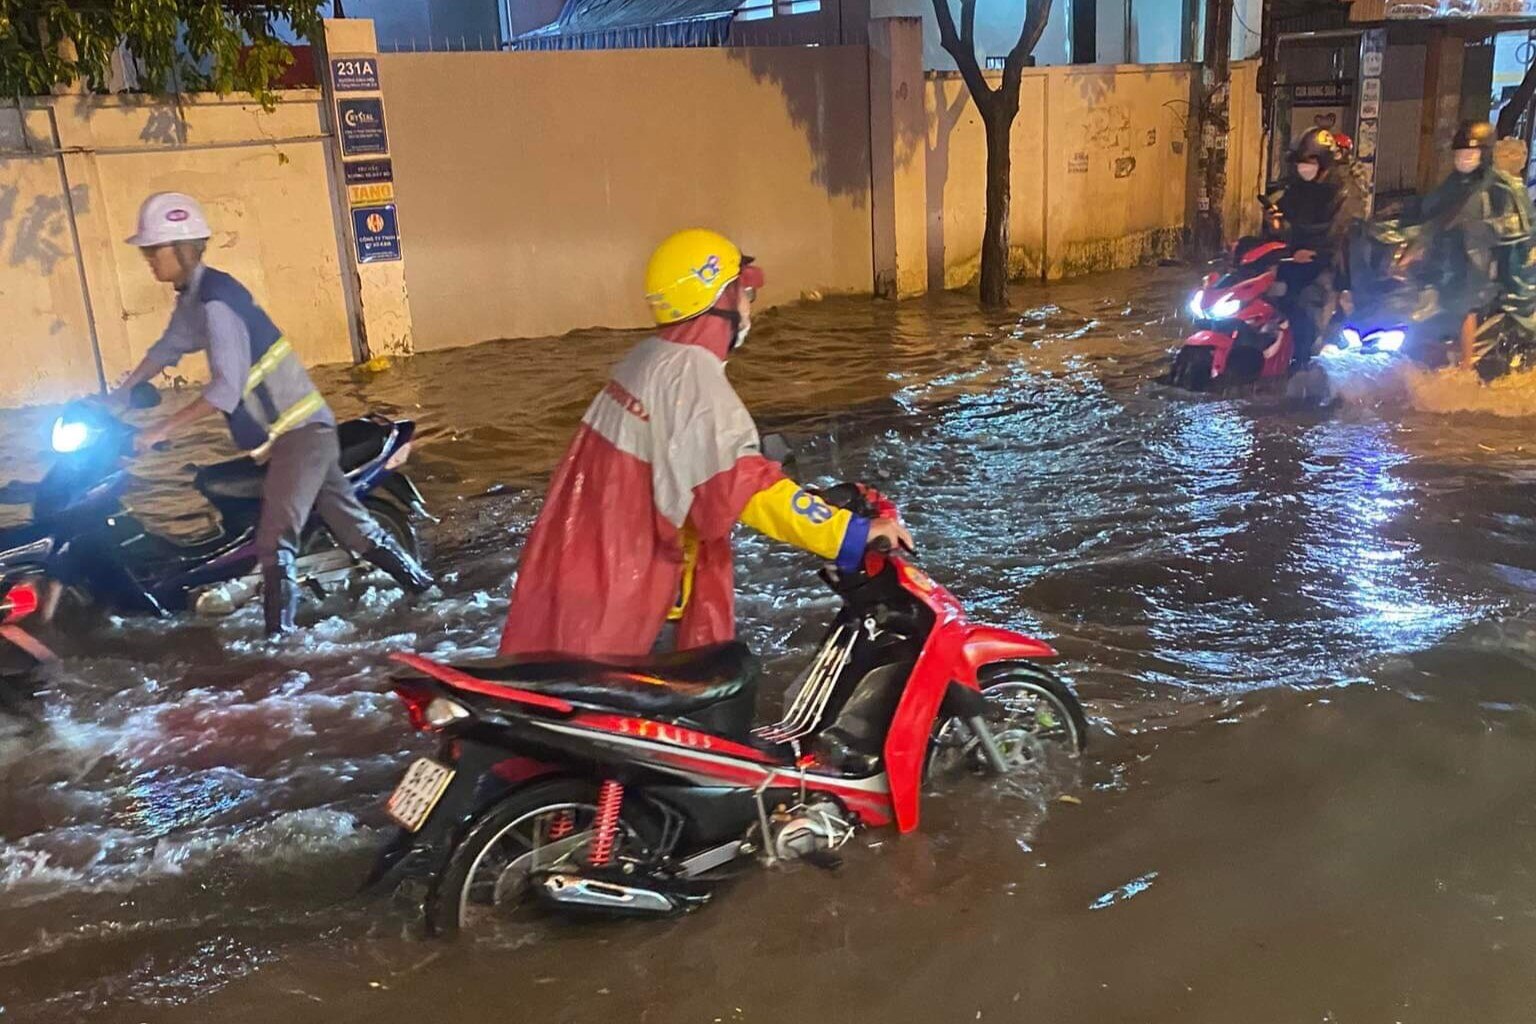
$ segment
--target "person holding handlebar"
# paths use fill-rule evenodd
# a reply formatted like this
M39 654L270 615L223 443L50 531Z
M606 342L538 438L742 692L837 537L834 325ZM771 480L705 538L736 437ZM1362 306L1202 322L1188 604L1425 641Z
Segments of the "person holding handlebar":
M640 657L652 652L671 622L678 650L726 642L735 636L731 533L737 522L853 570L868 547L911 546L911 536L894 516L857 517L788 478L779 464L763 456L755 423L725 376L726 360L747 338L756 291L764 285L764 272L731 241L714 231L692 229L671 236L652 255L646 275L647 299L658 330L622 359L588 409L552 483L521 557L501 642L500 654L585 658Z

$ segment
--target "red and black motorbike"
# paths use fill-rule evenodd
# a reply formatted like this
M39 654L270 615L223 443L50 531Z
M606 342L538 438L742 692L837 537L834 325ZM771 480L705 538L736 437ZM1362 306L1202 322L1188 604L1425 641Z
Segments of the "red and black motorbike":
M1250 238L1241 239L1234 248L1228 270L1208 274L1188 304L1195 328L1176 354L1164 383L1194 391L1208 391L1270 379L1284 380L1288 376L1293 354L1292 331L1286 318L1273 301L1281 264L1292 256L1292 248L1281 242Z
M1047 644L1016 633L968 622L958 601L899 552L870 550L856 573L821 572L844 602L809 666L788 690L782 720L753 728L758 660L739 642L629 662L498 660L445 665L414 654L394 655L412 671L393 681L415 728L440 738L437 756L413 762L387 804L401 831L381 854L369 884L402 898L439 935L499 920L522 908L664 916L703 903L734 861L827 861L860 825L917 828L921 785L929 770L1011 773L1043 761L1052 750L1075 757L1087 740L1085 715L1073 691L1040 663L1056 655ZM894 507L871 490L844 484L823 493L825 500L865 515L894 514Z

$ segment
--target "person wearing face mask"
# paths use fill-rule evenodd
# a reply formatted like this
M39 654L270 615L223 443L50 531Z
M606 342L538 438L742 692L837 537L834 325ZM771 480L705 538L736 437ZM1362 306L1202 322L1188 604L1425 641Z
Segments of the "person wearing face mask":
M831 506L787 477L780 466L762 455L755 423L726 378L726 361L748 336L755 293L764 285L764 272L730 240L714 231L690 229L671 236L653 254L646 273L646 297L658 329L619 362L589 408L553 479L521 557L500 645L500 654L583 658L640 657L652 652L671 622L674 646L681 650L729 641L735 634L731 534L737 522L853 570L876 539L910 547L911 538L897 520L861 518Z
M1495 167L1496 131L1490 123L1468 121L1459 127L1452 139L1453 170L1444 182L1424 200L1418 221L1426 227L1429 264L1444 308L1480 315L1496 307L1509 315L1516 326L1530 334L1536 326L1536 276L1532 272L1532 227L1536 220L1530 197L1520 181Z
M1318 333L1318 310L1323 304L1319 294L1331 288L1340 266L1350 228L1360 215L1359 198L1344 174L1338 173L1339 153L1331 132L1313 127L1299 139L1292 153L1293 174L1278 195L1269 197L1273 214L1268 233L1291 244L1294 255L1280 266L1279 279L1286 289L1276 302L1290 322L1294 341L1293 369L1301 367L1310 360Z

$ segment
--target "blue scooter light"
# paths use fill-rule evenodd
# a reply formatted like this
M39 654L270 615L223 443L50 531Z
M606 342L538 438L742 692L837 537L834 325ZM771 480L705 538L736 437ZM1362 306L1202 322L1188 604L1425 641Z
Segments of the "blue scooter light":
M52 431L52 448L56 453L67 454L76 452L86 445L90 438L90 427L86 423L61 416L55 421Z

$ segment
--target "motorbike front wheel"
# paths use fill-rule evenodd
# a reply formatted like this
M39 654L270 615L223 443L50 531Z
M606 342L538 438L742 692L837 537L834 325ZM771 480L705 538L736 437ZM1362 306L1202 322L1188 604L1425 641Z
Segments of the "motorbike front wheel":
M1046 758L1054 750L1076 757L1086 746L1088 730L1086 716L1079 700L1069 686L1045 669L1027 663L991 665L981 670L981 692L987 703L986 721L1003 756L1013 770L1023 770ZM952 717L940 723L931 742L929 773L945 774L967 767L985 771L987 764L976 739L961 720Z
M531 887L539 873L568 866L574 869L585 864L596 814L598 787L595 781L567 778L532 783L509 794L475 822L450 856L448 865L434 887L426 908L426 923L433 934L451 936L463 931L480 932L528 921L535 907ZM660 828L633 798L626 800L621 815L615 855L640 857L660 839Z

